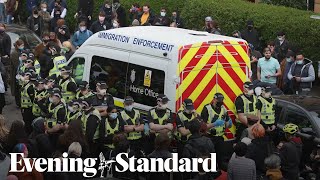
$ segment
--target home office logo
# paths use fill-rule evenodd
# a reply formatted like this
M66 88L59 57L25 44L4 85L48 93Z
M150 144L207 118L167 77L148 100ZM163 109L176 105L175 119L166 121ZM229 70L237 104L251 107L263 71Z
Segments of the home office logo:
M129 171L132 172L182 172L180 173L189 172L216 172L216 153L210 153L210 156L205 158L178 158L178 153L172 153L172 157L167 159L157 158L141 158L129 157L127 153L120 153L112 160L106 160L102 153L100 153L99 160L96 158L88 158L84 159L78 158L68 158L68 153L63 153L63 158L24 158L24 153L11 153L11 167L10 172L32 172L34 167L39 172L82 172L84 177L88 178L96 176L99 170L100 177L108 176L112 176L112 172L115 171L120 173ZM95 168L98 162L98 169Z

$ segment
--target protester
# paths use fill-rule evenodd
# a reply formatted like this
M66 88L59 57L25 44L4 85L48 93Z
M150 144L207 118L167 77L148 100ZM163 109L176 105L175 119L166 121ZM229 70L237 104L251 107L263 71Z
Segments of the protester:
M6 28L5 24L1 23L0 24L0 55L2 63L6 66L8 66L10 64L9 60L11 49L11 40L10 36L6 33Z
M103 11L105 14L105 20L110 24L112 24L112 20L116 17L116 13L114 9L112 8L112 4L110 0L105 0L105 2L101 8L100 11Z
M292 64L288 74L288 78L291 82L292 84L292 88L295 94L304 95L309 95L312 87L312 83L315 79L315 71L311 60L304 58L303 54L299 51L296 55L296 61Z
M67 8L68 8L67 5L67 0L45 0L46 3L47 1L48 7L48 12L53 12L51 11L55 8L56 2L59 2L57 1L61 2L62 7Z
M184 28L183 20L180 16L180 14L177 10L173 10L175 11L172 11L171 23L175 23L177 28Z
M264 57L259 59L257 69L257 79L261 81L261 82L265 82L269 83L276 84L277 80L277 77L281 76L281 71L279 62L271 56L271 51L269 48L265 48L263 52L264 53Z
M255 161L256 169L256 176L259 177L263 177L266 171L266 168L264 162L265 158L272 154L275 148L273 148L270 140L268 136L265 136L265 131L264 127L261 124L257 123L256 124L252 126L252 134L254 138L248 146L248 149L246 154L246 158L249 158Z
M121 5L120 0L113 0L112 7L114 12L116 13L120 28L121 27L127 27L127 17L125 8Z
M0 23L5 23L6 22L5 9L5 2L7 1L3 0L0 0Z
M5 152L5 153L9 154L8 153L12 152L13 149L16 144L21 143L27 143L28 138L24 127L24 123L22 121L16 120L14 122L13 120L7 139L7 141L3 144Z
M39 36L41 36L43 32L44 28L44 24L43 20L41 16L39 16L39 12L38 12L37 8L34 8L32 12L32 15L28 17L27 22L27 28L29 29Z
M91 23L94 7L94 0L78 0L78 5L76 13L74 16L74 17L78 19L78 23L82 21L84 21L88 24L90 25Z
M250 180L256 180L256 167L255 162L251 159L245 157L245 156L247 152L247 146L246 144L242 142L238 142L234 147L235 157L232 157L229 162L228 169L228 180L245 180L243 179Z
M63 53L61 55L65 56L67 62L69 60L74 53L75 52L73 47L71 43L69 42L71 41L64 41L62 44L62 49Z
M278 146L277 147L279 151L279 155L281 159L281 170L285 179L295 180L299 179L299 165L302 153L302 142L300 138L295 135L298 131L298 126L294 124L290 123L286 124L283 128L284 133L285 131L285 142L280 142Z
M48 11L48 6L46 2L42 2L40 6L41 10L39 12L40 17L42 17L43 21L43 32L49 32L50 30L51 15L50 14Z
M20 155L18 155L18 160L22 162L21 165L19 162L17 165L17 169L24 169L24 171L22 172L9 172L8 176L9 175L14 175L18 177L20 179L28 179L39 180L43 180L43 174L37 171L35 167L36 166L32 166L32 172L28 172L26 169L25 161L21 161L22 156ZM28 158L29 153L26 144L20 143L15 146L13 150L14 153L23 153L23 158ZM32 159L30 158L28 159L29 163L33 164L34 163Z
M290 49L286 55L286 60L284 60L282 61L280 67L281 65L281 72L283 72L282 75L279 80L280 81L279 84L280 88L283 90L284 94L293 94L292 85L292 80L291 82L288 78L288 74L290 69L292 65L295 61L295 53L292 51Z
M205 25L203 29L209 33L221 35L222 33L219 27L218 28L218 24L217 21L212 19L213 18L209 16L205 18Z
M241 37L249 43L253 45L257 50L261 50L260 47L260 38L258 32L254 27L254 22L252 20L248 20L247 23L247 28L241 32Z
M62 45L61 42L57 37L56 33L53 31L54 32L50 32L49 35L50 42L52 42L59 46L61 49Z
M278 59L277 55L275 51L275 43L273 41L269 41L271 42L268 42L267 47L268 48L271 50L271 56L276 59Z
M249 48L250 58L251 65L252 77L251 76L252 81L256 80L257 78L257 70L258 60L263 57L262 56L260 52L254 49L256 48L251 44L249 44Z
M55 30L56 35L58 40L59 40L61 44L62 43L69 40L70 38L70 31L67 25L65 25L65 20L63 19L59 19L57 22L57 26Z
M141 9L139 4L138 3L134 3L129 10L129 16L130 22L132 22L136 19L138 19L138 15L141 13L142 9Z
M145 4L142 9L142 11L138 16L137 18L142 26L147 26L151 25L154 21L154 16L150 9L150 6L146 4Z
M55 31L54 30L57 26L57 21L60 19L64 19L66 17L67 13L67 8L62 5L60 0L55 0L54 7L54 8L51 13L51 19L52 17L51 24L51 31Z
M165 8L161 8L160 13L160 15L156 16L153 23L154 26L169 26L170 24L170 19L167 17L166 10Z
M88 31L87 26L85 22L83 20L79 25L79 30L75 32L72 38L72 42L73 46L77 49L80 48L81 45L91 36L92 36L93 33L89 30Z
M17 4L16 0L7 0L6 5L6 13L7 17L6 20L7 24L12 24L13 20L13 16L15 15L16 7L16 2Z
M280 171L281 165L281 160L279 156L274 154L272 154L264 160L265 165L267 170L266 173L266 174L263 180L283 180L283 178L281 170Z
M91 25L90 30L94 34L100 31L111 29L112 26L111 25L106 19L106 17L105 12L101 11L99 14L98 20L97 20Z
M40 60L40 58L42 55L43 53L44 55L44 51L50 40L50 38L49 33L43 33L42 36L42 42L36 46L34 50L35 58ZM41 65L41 62L40 63Z
M5 90L5 86L4 82L2 78L2 74L0 72L0 114L1 116L4 107L6 103L5 100L5 94L4 96Z
M279 63L285 58L287 53L289 49L290 44L289 43L287 39L286 38L285 33L281 31L277 35L277 39L275 41L275 51L277 58L279 62Z

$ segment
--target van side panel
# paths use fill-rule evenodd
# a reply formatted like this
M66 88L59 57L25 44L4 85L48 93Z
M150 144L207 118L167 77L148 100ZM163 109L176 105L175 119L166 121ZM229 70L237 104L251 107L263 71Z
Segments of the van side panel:
M236 97L242 93L244 82L249 80L250 64L250 60L248 54L248 47L246 43L234 41L224 41L220 43L210 43L205 42L182 47L180 50L179 63L177 73L180 78L180 83L177 87L176 100L176 110L180 110L183 99L189 98L193 100L196 110L200 114L204 106L212 101L213 97L216 92L222 93L225 97L224 104L229 111L230 116L234 119L235 109L234 101ZM235 134L235 126L229 129L225 135L225 139L233 139Z

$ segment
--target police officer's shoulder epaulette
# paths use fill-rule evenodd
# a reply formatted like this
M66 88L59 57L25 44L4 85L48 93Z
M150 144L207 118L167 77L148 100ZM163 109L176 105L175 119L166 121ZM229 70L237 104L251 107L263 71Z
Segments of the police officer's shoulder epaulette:
M182 112L183 114L183 110L179 110L177 113L177 114Z
M166 111L169 111L171 114L172 111L168 108L166 108Z

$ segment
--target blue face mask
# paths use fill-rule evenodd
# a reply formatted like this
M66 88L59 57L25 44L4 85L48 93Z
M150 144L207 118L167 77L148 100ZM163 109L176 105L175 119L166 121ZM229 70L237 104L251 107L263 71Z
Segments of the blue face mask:
M117 118L118 114L116 113L110 113L109 117L114 120L115 119Z
M300 60L298 61L295 62L300 65L303 64L303 60Z
M292 62L292 59L290 58L286 58L287 63L288 62Z

